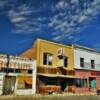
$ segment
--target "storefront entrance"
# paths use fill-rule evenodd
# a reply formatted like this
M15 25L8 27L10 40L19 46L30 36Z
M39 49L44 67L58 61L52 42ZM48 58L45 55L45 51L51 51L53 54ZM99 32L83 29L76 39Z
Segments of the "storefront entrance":
M95 93L96 92L96 88L100 85L100 80L99 82L100 78L98 78L100 74L100 72L95 71L83 70L77 70L75 71L76 77L80 77L80 78L76 80L77 85L76 83L77 88L77 92L80 93L85 93L88 92L86 93L90 92Z
M89 87L90 91L95 91L96 89L96 78L94 77L89 77Z
M64 91L66 87L66 79L62 79L64 80L60 82L61 86L61 90Z
M57 93L62 92L72 92L72 87L74 84L74 78L66 78L54 77L50 77L40 76L39 79L39 87L38 87L40 91L40 93L45 92L49 92L47 91L52 90L54 92L59 92Z
M5 95L9 94L13 94L15 89L15 87L16 77L14 76L5 76L4 83L3 94Z

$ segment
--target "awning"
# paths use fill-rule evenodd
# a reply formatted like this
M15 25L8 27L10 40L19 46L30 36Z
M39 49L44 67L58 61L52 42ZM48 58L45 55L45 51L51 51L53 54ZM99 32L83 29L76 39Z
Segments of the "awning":
M67 78L80 78L75 76L69 75L63 75L51 74L47 74L39 73L36 75L41 76L50 77L54 77Z

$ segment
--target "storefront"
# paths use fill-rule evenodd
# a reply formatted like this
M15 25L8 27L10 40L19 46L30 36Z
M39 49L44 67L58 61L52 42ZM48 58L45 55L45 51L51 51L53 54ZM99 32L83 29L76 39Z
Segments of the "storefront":
M38 90L44 91L46 89L42 89L44 88L55 87L53 88L54 90L52 91L57 91L57 93L59 89L60 90L64 92L65 89L67 85L67 83L70 87L72 83L73 85L74 76L75 78L74 67L74 60L73 55L74 57L73 48L71 46L67 46L62 44L56 43L50 41L39 39L38 38L34 44L34 46L22 54L21 56L26 57L35 58L37 61L37 92L42 93ZM44 87L41 89L39 88Z
M39 89L37 89L39 93L48 93L49 90L52 90L54 92L72 92L71 87L72 86L75 84L74 81L76 77L75 78L75 74L73 70L69 70L56 68L46 68L38 67L37 72L38 72L37 76L38 82L37 80L38 88Z
M0 95L16 94L20 95L27 94L32 94L36 93L36 61L28 58L15 56L4 55L0 55Z
M100 71L95 71L81 70L76 70L75 73L76 77L81 77L78 79L76 79L76 92L81 93L91 92L95 92L96 91L96 87L99 87L100 85Z
M39 93L48 93L50 91L58 93L61 92L67 92L65 93L70 92L75 92L75 90L72 90L72 88L74 85L74 80L75 78L68 77L56 76L50 77L50 74L49 76L45 76L41 75L39 76L38 76L40 84L39 87Z

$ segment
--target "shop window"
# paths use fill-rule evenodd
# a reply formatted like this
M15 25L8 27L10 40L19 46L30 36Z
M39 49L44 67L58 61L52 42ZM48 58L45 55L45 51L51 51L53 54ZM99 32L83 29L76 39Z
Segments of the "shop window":
M43 56L43 64L46 65L52 65L52 54L48 53L44 53Z
M80 66L83 67L84 67L84 58L80 58Z
M91 68L93 68L94 70L95 66L95 61L93 60L91 60Z
M18 77L18 80L17 89L32 89L32 77Z
M87 87L87 79L82 79L82 87Z
M76 86L81 88L82 87L87 87L87 79L76 79Z
M76 79L76 85L77 87L81 87L81 79Z

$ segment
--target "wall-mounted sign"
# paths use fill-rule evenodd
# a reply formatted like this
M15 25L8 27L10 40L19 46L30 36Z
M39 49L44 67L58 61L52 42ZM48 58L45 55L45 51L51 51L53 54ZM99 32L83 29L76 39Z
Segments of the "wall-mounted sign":
M91 72L91 75L98 76L100 76L100 72Z
M22 72L18 70L28 70L32 69L33 64L32 66L33 60L32 59L26 58L16 56L12 56L6 55L8 56L4 55L0 55L0 71L3 72L8 72L6 73L12 72L10 73L17 72Z
M32 67L32 62L34 61L27 58L26 59L21 57L10 56L9 59L9 68L14 68L18 69L16 68L21 69L31 69Z

